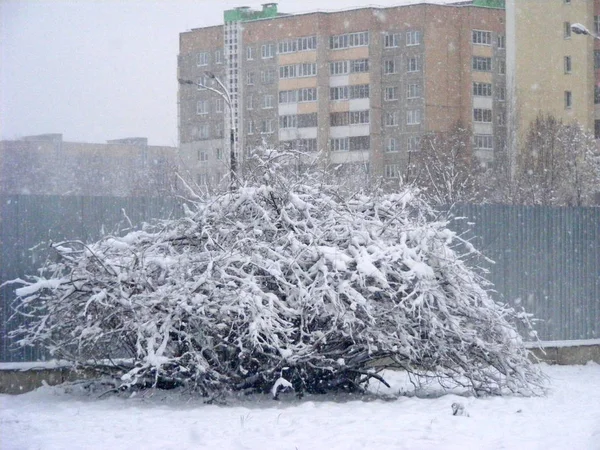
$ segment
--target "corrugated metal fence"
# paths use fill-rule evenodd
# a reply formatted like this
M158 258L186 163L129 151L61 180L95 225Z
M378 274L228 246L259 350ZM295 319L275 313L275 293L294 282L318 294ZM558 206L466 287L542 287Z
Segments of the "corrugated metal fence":
M489 279L495 284L496 299L514 305L520 305L540 320L536 327L541 340L600 339L600 208L520 206L504 205L463 205L453 208L454 216L466 219L453 221L451 227L457 231L464 231L474 245L496 264L482 264L490 270Z
M493 265L480 261L481 265L490 270L489 278L496 286L496 299L515 305L520 305L540 319L537 327L541 340L600 339L600 208L556 208L493 205L473 206L455 206L451 212L456 216L465 218L452 221L451 227L462 234L494 261ZM49 242L67 239L95 240L104 235L129 228L128 218L134 224L154 218L175 217L181 215L181 203L173 199L30 196L0 196L0 282L33 273L46 257ZM0 361L36 360L42 353L34 349L10 350L7 333L15 325L8 322L13 294L13 288L6 286L0 289Z
M33 274L50 254L48 246L51 241L56 242L67 239L89 241L97 240L104 235L126 230L130 228L130 220L133 225L151 221L155 218L181 217L182 211L181 202L171 198L139 198L97 197L0 195L0 284L8 280ZM39 359L42 354L38 349L12 349L6 334L17 324L8 321L12 313L10 305L14 297L14 286L5 286L0 289L0 361L26 361Z

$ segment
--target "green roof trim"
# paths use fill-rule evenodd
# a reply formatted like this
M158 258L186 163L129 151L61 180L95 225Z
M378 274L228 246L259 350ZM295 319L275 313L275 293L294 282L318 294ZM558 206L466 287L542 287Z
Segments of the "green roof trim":
M494 8L498 8L505 9L505 0L474 0L473 3L474 6L483 7Z
M262 5L262 10L253 10L248 7L239 7L229 10L224 11L224 23L243 21L248 21L271 18L279 16L277 3L266 3Z

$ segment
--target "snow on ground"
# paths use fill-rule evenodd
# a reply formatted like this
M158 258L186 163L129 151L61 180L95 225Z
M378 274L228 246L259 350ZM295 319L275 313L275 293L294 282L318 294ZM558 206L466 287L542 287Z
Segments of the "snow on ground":
M61 387L44 387L30 393L16 396L0 395L0 448L5 449L305 449L578 449L600 450L600 364L589 363L585 366L543 366L551 381L551 390L548 396L539 398L467 398L451 395L434 398L401 397L391 400L377 399L361 400L356 397L312 397L299 401L289 396L278 402L265 397L235 401L229 406L204 405L201 400L157 392L129 398L85 396L67 392ZM398 372L385 375L392 383L392 392L397 392L406 382ZM461 402L469 416L452 416L452 402Z

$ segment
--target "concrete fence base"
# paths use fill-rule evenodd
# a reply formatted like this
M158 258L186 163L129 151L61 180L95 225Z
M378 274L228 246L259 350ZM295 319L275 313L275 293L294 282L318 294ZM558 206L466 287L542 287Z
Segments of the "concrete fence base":
M18 364L10 363L4 364L0 362L0 394L19 394L31 391L45 384L50 385L58 385L66 382L92 378L94 374L71 370L67 367L28 367L33 363L25 363L21 369ZM541 348L530 346L529 350L537 359L548 364L569 365L576 365L585 364L590 361L600 364L600 340L592 341L578 341L550 342L542 343Z

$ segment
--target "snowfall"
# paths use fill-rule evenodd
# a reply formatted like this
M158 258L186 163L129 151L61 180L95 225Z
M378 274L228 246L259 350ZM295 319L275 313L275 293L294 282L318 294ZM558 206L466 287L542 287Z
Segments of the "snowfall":
M32 392L19 395L0 395L0 449L323 449L577 449L600 449L600 365L591 362L582 366L543 366L551 387L547 396L534 398L508 397L475 398L451 394L438 396L434 387L418 396L397 395L414 392L401 372L385 372L390 389L375 381L371 382L369 395L308 396L300 400L287 393L277 402L267 396L231 399L226 405L205 404L202 399L174 392L147 391L132 397L91 394L76 385L44 386ZM464 415L452 415L452 403L464 405Z

